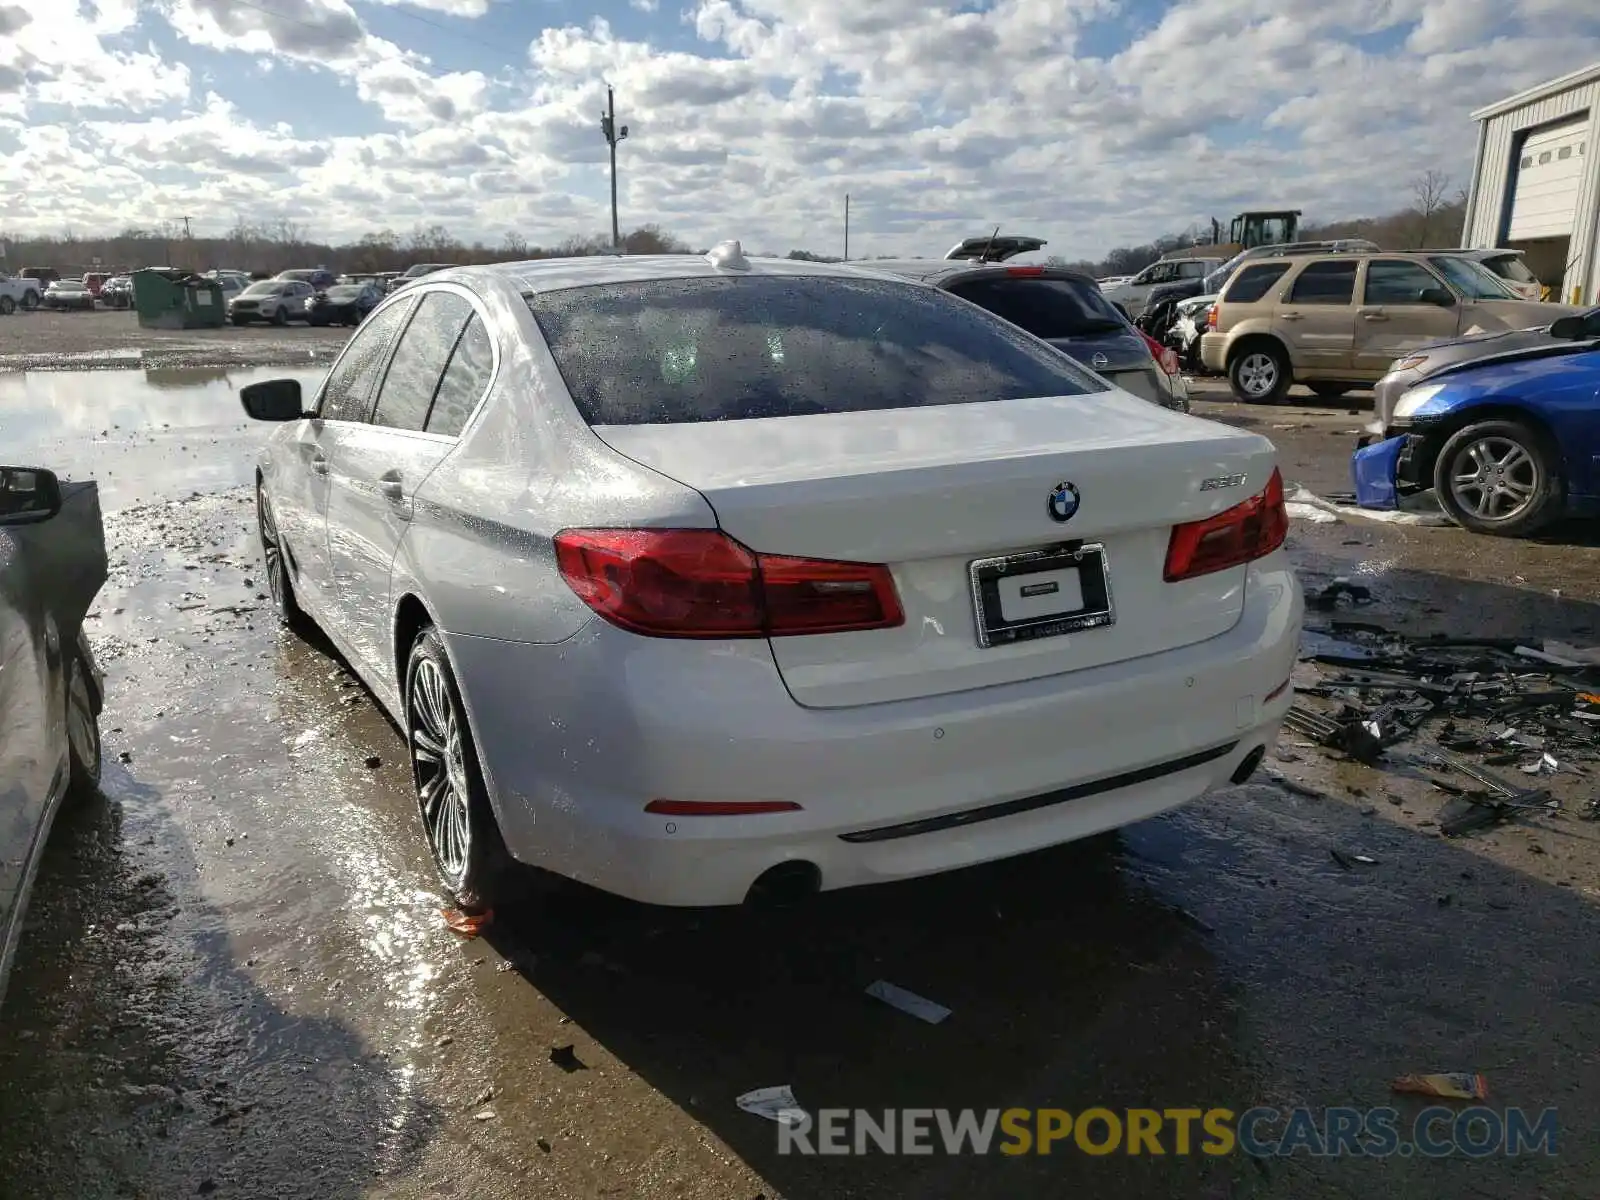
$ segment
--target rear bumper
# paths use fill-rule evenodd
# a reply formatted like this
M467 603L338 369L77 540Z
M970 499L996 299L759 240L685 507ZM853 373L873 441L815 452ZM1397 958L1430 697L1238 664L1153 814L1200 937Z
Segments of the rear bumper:
M1189 647L1071 674L929 698L836 709L803 709L789 697L765 643L698 643L633 637L596 621L565 643L544 646L446 634L504 837L514 857L640 901L673 905L738 904L761 873L784 862L814 863L826 889L890 881L958 868L1081 838L1155 815L1225 782L1256 747L1270 746L1290 698L1287 691L1265 699L1290 677L1297 650L1303 600L1281 551L1250 568L1242 617L1229 633ZM739 817L662 818L643 811L652 800L787 800L803 806L796 812ZM862 836L930 820L934 827L901 836ZM961 815L995 805L1013 806L974 820Z

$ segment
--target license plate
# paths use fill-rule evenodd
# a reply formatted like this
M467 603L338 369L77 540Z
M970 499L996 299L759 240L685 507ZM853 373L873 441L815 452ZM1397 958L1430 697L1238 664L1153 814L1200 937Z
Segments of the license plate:
M976 560L969 567L979 644L984 647L1010 644L1112 625L1115 619L1104 547L1099 543L1073 544Z

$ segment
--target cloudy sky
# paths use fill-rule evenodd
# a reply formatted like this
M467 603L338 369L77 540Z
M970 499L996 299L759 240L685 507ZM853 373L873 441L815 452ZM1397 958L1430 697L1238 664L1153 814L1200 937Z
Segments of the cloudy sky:
M839 251L845 193L851 194L852 252L939 254L959 237L1001 226L1049 238L1050 251L1076 259L1247 207L1301 207L1310 218L1382 213L1407 201L1409 178L1436 167L1464 184L1474 146L1470 109L1600 58L1600 5L1590 0L567 0L0 0L0 232L98 232L190 214L197 234L223 233L238 217L293 220L321 239L441 223L462 239L497 242L511 229L538 244L608 226L605 145L597 120L608 80L632 136L620 147L623 226L654 222L699 244L735 236L754 249Z

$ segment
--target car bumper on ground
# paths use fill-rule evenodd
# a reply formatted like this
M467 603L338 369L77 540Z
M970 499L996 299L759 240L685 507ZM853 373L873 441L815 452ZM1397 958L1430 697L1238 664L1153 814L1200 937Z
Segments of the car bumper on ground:
M787 862L814 865L823 890L892 881L990 861L1081 838L1151 817L1223 784L1272 744L1288 704L1303 605L1297 581L1281 551L1250 566L1241 618L1229 633L1188 647L1071 674L927 698L837 709L802 708L787 694L765 642L704 643L634 637L595 620L562 644L538 645L447 634L445 639L469 710L487 780L507 846L516 858L636 900L673 906L741 903L762 873ZM653 799L701 801L790 801L801 810L750 816L664 817L644 812Z
M1200 355L1202 363L1207 370L1216 373L1222 373L1226 366L1227 335L1221 333L1210 332L1200 335Z

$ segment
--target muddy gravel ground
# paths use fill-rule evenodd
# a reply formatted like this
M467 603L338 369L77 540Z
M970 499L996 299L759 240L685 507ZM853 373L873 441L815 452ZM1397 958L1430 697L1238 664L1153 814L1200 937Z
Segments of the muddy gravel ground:
M92 459L120 472L107 530L114 567L89 626L108 673L104 798L63 816L46 855L0 1024L0 1197L688 1197L729 1198L1328 1197L1593 1197L1600 1188L1600 1063L1592 949L1600 939L1600 828L1578 815L1595 777L1567 772L1548 780L1568 811L1453 840L1438 835L1442 795L1403 773L1338 762L1286 735L1257 780L1126 831L1107 845L1073 846L908 885L830 894L792 913L660 911L530 879L525 903L470 940L450 932L418 828L401 738L324 642L277 629L264 596L248 489L238 486L260 433L200 402L166 432L96 432ZM1390 1096L1394 1075L1441 1069L1485 1072L1495 1105L1559 1110L1555 1155L1470 1159L1161 1156L780 1156L774 1125L735 1107L741 1092L786 1083L808 1108L1395 1106L1409 1116L1428 1102ZM1411 631L1600 640L1600 563L1578 535L1510 546L1444 530L1294 522L1290 546L1310 588L1344 574L1372 588L1364 618ZM1317 407L1238 412L1219 402L1213 416L1272 425L1286 462L1336 478L1358 419ZM862 994L875 979L889 979L954 1010L945 1023L927 1026ZM185 449L200 437L225 466L201 468ZM64 453L71 430L50 425L36 442ZM181 392L145 400L175 415L191 399ZM1345 870L1331 851L1374 859Z
M332 327L313 328L299 323L280 328L263 324L215 329L159 330L141 328L132 310L18 312L0 319L0 371L78 370L141 367L271 366L328 363L348 339L350 330Z

